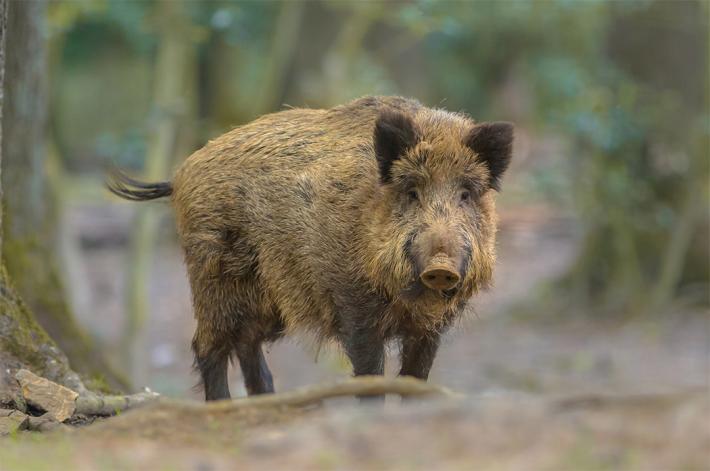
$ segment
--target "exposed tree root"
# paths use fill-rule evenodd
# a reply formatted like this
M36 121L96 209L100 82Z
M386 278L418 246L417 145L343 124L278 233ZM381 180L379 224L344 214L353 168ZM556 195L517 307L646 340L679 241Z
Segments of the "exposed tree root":
M287 392L249 397L240 399L211 402L207 404L182 403L178 406L184 409L205 409L211 412L225 412L249 408L284 407L302 407L318 403L324 400L338 397L395 394L405 397L426 397L459 398L464 397L445 388L410 377L388 378L380 376L361 376L344 381L327 384L308 386Z
M430 397L459 398L463 396L442 387L413 378L387 378L379 376L362 376L344 381L327 384L308 386L287 392L248 397L232 400L217 401L205 404L196 402L167 400L152 392L146 392L125 396L101 396L93 394L82 395L76 399L76 413L87 415L111 415L156 401L172 405L183 410L203 410L211 412L225 412L249 408L288 407L302 407L318 403L324 400L338 397L395 394L405 397Z
M302 407L319 403L324 400L338 397L395 394L405 397L426 397L459 398L464 397L443 387L412 378L387 378L379 376L363 376L343 381L300 388L293 391L237 399L212 402L205 404L197 402L168 400L155 393L147 392L124 396L100 396L91 394L79 396L76 401L76 413L87 415L111 415L156 401L173 406L185 411L226 412L250 408L289 407Z
M52 391L66 390L75 396L70 399L72 412L60 414L59 423L70 415L101 416L110 416L151 403L159 403L183 412L230 412L249 409L264 408L302 407L319 403L327 399L349 396L372 396L395 394L405 397L428 397L459 398L464 397L443 387L435 385L413 378L387 378L380 376L364 376L328 384L309 386L288 392L206 403L163 399L159 394L148 391L132 395L118 396L103 396L90 392L84 392L76 398L76 393L48 380L37 376L26 370L17 374L28 401L38 404L40 408L49 411L49 415L56 414L55 407L50 407ZM32 380L30 385L39 384L41 394L28 386L27 376Z

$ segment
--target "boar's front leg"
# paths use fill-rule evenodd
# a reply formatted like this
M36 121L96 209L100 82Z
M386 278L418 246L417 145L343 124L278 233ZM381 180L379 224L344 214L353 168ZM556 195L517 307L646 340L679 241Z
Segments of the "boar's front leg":
M363 294L357 289L353 289L346 292L342 298L338 299L340 308L338 318L339 340L352 365L354 376L371 375L384 375L384 352L385 339L380 329L374 320L382 318L386 305L381 299L373 297L368 294ZM384 400L384 396L360 396L361 400L377 398Z
M384 338L373 319L379 319L382 315L385 304L378 299L363 295L358 295L358 290L354 289L340 299L338 303L341 307L338 318L339 324L338 329L339 333L338 337L353 367L354 376L369 375L384 375Z
M361 322L349 323L342 340L345 351L350 360L353 367L353 374L356 376L369 375L384 375L384 339L379 333L377 329L371 326L365 321L359 320ZM384 400L384 396L378 395L372 396L367 395L363 396L358 396L361 401L369 401L374 400L379 401Z
M353 326L353 329L345 336L344 343L345 350L353 366L353 373L355 376L368 375L382 375L384 372L384 340L374 328L362 326Z
M402 337L401 364L400 376L410 376L424 380L428 379L429 372L431 368L438 349L440 338L440 334L436 332L432 332L421 336L406 335Z

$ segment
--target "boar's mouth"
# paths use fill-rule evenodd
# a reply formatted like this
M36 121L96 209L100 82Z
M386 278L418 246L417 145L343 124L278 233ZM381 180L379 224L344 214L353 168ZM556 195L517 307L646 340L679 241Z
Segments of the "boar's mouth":
M438 294L443 298L447 300L451 299L459 292L459 285L447 290L433 290L425 286L420 279L417 279L400 291L399 295L404 301L413 302L420 298L425 292L433 292Z

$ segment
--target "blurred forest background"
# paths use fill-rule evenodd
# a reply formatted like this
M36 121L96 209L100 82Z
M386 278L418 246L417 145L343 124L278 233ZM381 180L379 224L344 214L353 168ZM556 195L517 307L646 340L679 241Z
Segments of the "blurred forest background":
M114 164L145 180L167 180L177 164L213 137L268 112L293 107L329 107L366 94L395 94L414 97L428 105L466 112L478 120L507 120L516 122L515 158L501 195L500 265L494 292L473 303L470 321L450 338L434 368L433 380L470 392L498 388L531 391L616 386L629 389L707 384L709 277L709 167L708 1L466 1L338 2L130 1L80 0L44 2L11 1L5 79L2 175L4 190L3 254L8 271L37 320L59 344L76 370L113 388L130 389L147 386L170 395L193 396L189 344L193 329L189 290L168 204L133 205L113 199L102 186L107 169ZM306 342L273 347L269 353L278 390L348 373L349 367L336 352L322 354L317 363ZM242 384L236 371L230 377L232 385Z

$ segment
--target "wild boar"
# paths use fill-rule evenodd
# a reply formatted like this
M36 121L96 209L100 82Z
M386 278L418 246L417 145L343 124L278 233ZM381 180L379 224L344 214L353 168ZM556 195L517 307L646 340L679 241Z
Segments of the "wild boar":
M249 395L274 392L272 377L262 351L262 344L298 331L309 331L321 339L339 341L352 364L354 375L383 375L385 344L392 339L401 343L401 374L427 379L443 333L462 312L469 298L490 284L495 260L496 215L494 197L511 158L513 125L503 122L477 123L463 114L425 107L415 100L398 97L367 97L330 109L290 109L265 116L222 135L191 155L178 169L172 182L142 183L119 174L109 184L110 191L123 198L140 201L171 196L188 272L197 324L192 346L207 400L230 398L227 373L229 356L236 354Z

